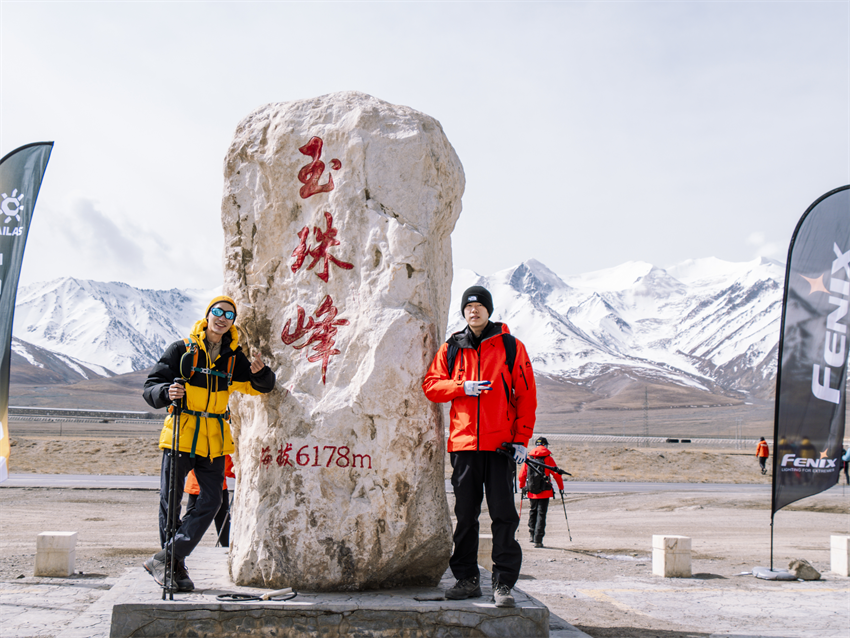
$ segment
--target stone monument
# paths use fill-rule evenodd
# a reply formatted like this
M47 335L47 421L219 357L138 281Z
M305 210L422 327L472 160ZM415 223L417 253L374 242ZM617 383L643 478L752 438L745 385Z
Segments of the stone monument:
M422 378L445 334L452 275L450 234L459 216L465 181L462 166L438 121L422 113L356 92L342 92L308 100L266 105L240 122L226 158L222 218L225 234L225 292L238 302L240 341L248 352L256 347L278 375L277 389L264 397L240 397L232 402L237 449L234 459L238 484L234 499L230 570L236 584L326 591L437 584L447 565L452 543L444 480L444 424L440 408L426 400L421 389Z

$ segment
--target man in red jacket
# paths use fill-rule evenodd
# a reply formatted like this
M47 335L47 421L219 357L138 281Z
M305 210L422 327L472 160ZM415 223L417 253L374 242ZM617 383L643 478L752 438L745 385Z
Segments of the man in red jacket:
M760 437L760 440L757 447L756 455L758 459L760 465L761 473L763 475L767 473L766 463L769 456L769 449L764 437Z
M542 548L548 510L549 499L555 497L550 478L554 477L561 493L564 489L563 480L559 474L548 469L543 469L528 462L521 467L519 474L519 485L528 496L530 505L528 526L530 535L530 540L536 548ZM555 463L547 446L549 441L544 437L540 437L535 440L536 447L528 453L528 459L556 468L557 464Z
M493 547L493 599L498 607L514 607L515 603L511 591L518 579L522 560L521 549L514 536L520 520L514 503L512 479L514 464L524 462L529 439L533 431L537 401L533 371L524 345L511 335L506 324L489 322L493 309L492 297L484 287L474 286L464 292L461 302L461 311L468 324L465 330L453 334L438 352L425 377L423 389L428 399L435 402L451 402L451 418L448 444L453 470L452 483L456 500L455 513L457 522L453 537L454 549L449 565L457 583L445 593L447 599L458 600L482 596L477 562L481 503L485 493L492 523ZM498 452L504 444L508 444L508 454Z

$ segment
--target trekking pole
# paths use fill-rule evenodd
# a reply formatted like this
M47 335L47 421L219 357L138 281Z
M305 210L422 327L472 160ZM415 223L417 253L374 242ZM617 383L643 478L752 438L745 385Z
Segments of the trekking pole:
M527 465L543 470L548 470L557 474L562 475L573 476L569 473L556 466L551 466L543 462L529 458L525 460Z
M564 498L564 494L563 490L559 490L561 495L562 503L565 515L566 523L567 523L569 540L572 541L570 529L566 510Z
M176 535L178 518L173 511L176 499L178 467L180 418L182 405L182 399L174 399L172 403L172 428L173 432L171 454L171 462L169 470L169 483L166 543L166 559L168 563L166 569L166 577L163 584L162 600L166 600L166 591L169 595L169 600L173 600L174 588L174 578L175 556L173 541ZM185 386L185 379L175 377L174 382ZM167 549L172 542L171 551Z
M519 518L521 519L522 510L523 506L523 500L525 496L525 492L523 489L521 492L521 497L519 513Z
M226 526L230 517L230 513L229 509L222 524L221 529L218 534L216 543L215 547L221 547L221 538L222 534L226 528Z
M225 517L222 523L221 528L218 533L216 547L221 546L221 538L224 531L227 527L230 517L231 511L233 504L232 498L228 497L228 509Z

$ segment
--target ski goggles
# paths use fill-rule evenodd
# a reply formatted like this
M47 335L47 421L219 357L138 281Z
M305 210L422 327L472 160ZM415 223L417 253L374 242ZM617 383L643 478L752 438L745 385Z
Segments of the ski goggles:
M234 311L224 310L218 307L213 307L210 311L211 314L216 317L220 317L224 316L226 320L234 321L236 314Z

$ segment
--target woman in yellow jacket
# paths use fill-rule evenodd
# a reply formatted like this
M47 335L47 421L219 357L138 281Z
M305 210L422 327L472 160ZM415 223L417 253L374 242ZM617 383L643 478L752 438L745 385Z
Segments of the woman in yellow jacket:
M192 591L194 586L186 570L184 560L198 544L220 508L225 468L225 456L234 452L234 445L229 423L228 400L232 391L255 395L269 392L274 388L275 376L256 351L251 362L242 351L235 326L236 304L230 297L220 296L209 302L204 319L195 323L189 338L172 343L152 370L144 386L144 398L153 408L162 408L177 400L182 401L179 430L176 489L172 515L179 524L174 539L167 539L168 502L172 462L173 416L166 417L159 444L162 451L159 527L162 550L144 562L144 567L160 585L165 586L166 568L172 549L175 556L174 584L179 591ZM186 476L193 469L200 489L195 508L179 521L180 501ZM181 377L186 380L185 387L174 380Z

